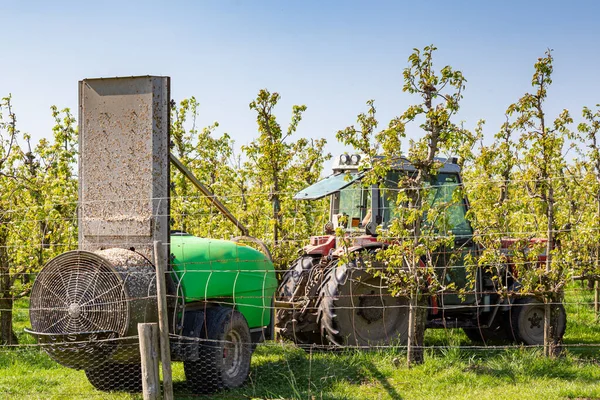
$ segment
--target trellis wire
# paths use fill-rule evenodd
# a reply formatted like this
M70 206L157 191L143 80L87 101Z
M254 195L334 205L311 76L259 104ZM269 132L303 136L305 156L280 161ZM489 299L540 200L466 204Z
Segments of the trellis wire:
M565 340L560 346L567 351L580 350L586 352L600 348L600 325L593 321L593 289L569 280L567 286L562 292L565 298L561 303L569 309L567 313L568 317L589 319L588 326L589 330L598 334L595 342L591 343L575 336L570 336L568 324ZM472 344L455 328L443 328L436 331L444 333L441 338L426 338L424 349L435 353L451 348L483 355L511 350L540 348L540 346L511 343L482 345ZM9 297L18 303L11 309L0 308L2 312L11 311L22 320L14 326L22 343L0 346L0 357L18 359L21 351L23 357L45 350L49 345L35 343L22 332L22 327L28 323L21 318L29 312L26 295L21 298ZM312 367L313 351L339 350L336 346L329 344L295 344L279 339L259 344L258 348L265 354L274 351L284 351L297 356L293 349L300 348L306 351L303 357L308 358ZM223 270L214 268L219 263L212 261L193 265L194 271L185 271L184 274L198 274L265 273L245 268L242 262L239 268ZM356 345L347 345L345 351L384 351L402 356L407 346L398 344L364 346ZM34 224L42 222L55 223L77 223L77 216L70 217L42 219L30 218L14 219L11 224ZM477 234L481 237L510 237L514 236L533 237L545 231L504 232L488 232ZM108 345L116 343L135 353L137 336L129 336L124 338L97 340ZM220 218L213 206L206 206L204 212L172 214L172 218L192 218L197 217ZM62 252L68 249L75 249L78 244L74 243L43 243L45 248ZM278 243L299 248L308 241L307 237L288 237ZM435 266L432 269L462 269L485 268L487 265L471 264ZM171 340L185 340L193 342L201 342L206 346L214 345L207 339L171 334ZM35 271L15 271L9 273L11 277L18 279L28 277L32 282L35 278ZM240 295L232 301L220 300L216 303L235 308L239 300L258 297ZM593 227L577 228L577 234L600 232L600 226ZM539 265L538 259L518 262L521 268ZM8 250L30 248L32 244L12 244L5 246ZM200 201L203 196L191 196L184 198L171 198L170 200L186 200L192 202ZM313 210L314 215L323 215L329 213L329 209L325 204L321 209ZM87 390L81 397L97 396L102 399L103 393ZM524 293L537 296L552 293L540 290ZM471 290L465 294L485 295L492 292ZM76 391L70 392L65 381L66 391L62 393L75 397L79 395ZM183 386L179 386L179 394L190 396L189 391ZM253 379L246 385L246 393L251 393L253 389ZM267 369L267 373L276 373L285 375L285 371ZM153 298L151 296L128 298L131 301ZM25 209L15 209L8 212L15 215L22 213ZM466 309L476 309L482 305L462 305ZM568 233L571 229L557 229L554 233ZM443 294L461 294L457 291L446 290ZM87 341L76 342L72 345L87 345ZM328 379L325 377L311 376L313 380ZM212 300L204 298L187 298L199 301ZM253 366L254 374L261 370L257 366ZM84 381L80 373L73 372L79 379ZM227 227L231 233L235 233L235 227ZM176 379L183 380L180 370ZM264 192L261 196L267 197L271 192ZM430 310L431 306L416 306ZM45 359L44 352L36 356ZM600 265L589 265L597 270ZM384 269L374 265L373 270ZM108 374L113 372L107 368L106 373L108 379ZM391 308L407 307L391 305ZM0 394L3 390L4 385L0 385ZM135 198L122 201L137 201ZM1 301L9 298L0 296ZM300 223L296 217L293 223ZM265 309L270 310L271 306L266 305ZM10 396L9 390L3 393ZM479 184L471 182L469 186ZM439 343L445 339L448 343ZM35 207L26 210L31 212ZM271 298L263 298L265 302ZM244 343L249 346L253 343Z

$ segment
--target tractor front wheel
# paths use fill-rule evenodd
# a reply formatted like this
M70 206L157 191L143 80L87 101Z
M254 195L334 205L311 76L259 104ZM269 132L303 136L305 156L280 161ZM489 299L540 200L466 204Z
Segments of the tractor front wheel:
M240 312L226 307L216 307L206 310L206 323L202 337L203 341L200 345L199 359L195 361L184 361L184 370L188 385L192 392L200 394L213 393L220 390L237 388L243 384L248 377L252 353L252 347L250 331L246 320Z

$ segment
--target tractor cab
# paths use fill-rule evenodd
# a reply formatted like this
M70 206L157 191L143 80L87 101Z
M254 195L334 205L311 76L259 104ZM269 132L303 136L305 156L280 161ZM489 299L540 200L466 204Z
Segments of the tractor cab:
M332 229L342 228L353 241L353 250L358 250L364 246L374 247L381 246L377 227L385 237L385 232L394 220L402 217L401 208L407 205L398 203L398 194L402 179L415 172L415 168L405 158L399 158L388 172L382 184L366 186L362 180L369 169L364 156L356 154L352 155L342 154L335 161L332 175L299 192L294 199L312 200L330 196L330 219L328 225ZM472 240L473 230L466 216L468 209L468 201L458 191L462 185L460 170L455 159L437 159L443 164L428 186L428 202L432 210L436 210L437 216L424 216L424 226L435 224L435 236L453 234L456 243L452 249L437 249L433 255L438 279L446 284L452 284L460 290L468 287L465 259L478 250ZM332 235L311 238L311 244L304 249L307 254L338 255L347 250L343 248L334 249L337 243ZM459 296L453 292L440 296L438 303L452 307L471 306L477 300L475 295Z
M391 221L399 216L399 208L405 206L397 203L399 184L403 177L415 171L414 167L405 159L399 159L394 167L387 174L382 184L367 186L362 182L368 168L362 156L358 154L351 155L343 154L334 161L333 174L299 192L294 196L294 200L315 200L330 196L330 217L327 229L329 234L333 229L342 228L349 234L366 234L374 237L377 236L376 227L381 226L384 230ZM454 160L439 159L444 164L430 184L429 203L444 210L443 226L439 231L444 232L450 231L461 243L471 239L473 231L465 216L468 209L468 204L465 198L456 198L455 193L462 184L459 167Z

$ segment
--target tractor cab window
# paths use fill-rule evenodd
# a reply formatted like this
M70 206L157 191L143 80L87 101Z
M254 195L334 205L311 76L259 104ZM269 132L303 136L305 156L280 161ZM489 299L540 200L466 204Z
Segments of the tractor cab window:
M452 231L456 237L472 236L472 229L465 217L466 211L466 206L463 198L457 191L461 185L456 174L443 173L439 173L433 180L428 193L431 210L432 215L429 216L428 222L436 225L438 230L442 232Z
M360 182L356 182L351 185L333 194L333 202L334 206L333 213L333 221L335 227L342 227L350 229L355 229L364 228L363 223L370 206L370 188L364 187Z
M438 230L442 232L452 231L455 236L468 236L472 235L472 230L470 224L465 220L466 207L462 197L455 196L455 192L460 185L457 174L439 173L427 187L429 188L428 195L428 201L432 210L429 216L425 215L426 223L435 224ZM402 171L391 171L388 175L383 189L381 189L381 201L384 226L389 225L390 221L401 216L400 208L408 206L405 204L398 204L397 200L399 191L399 183L403 177L408 172Z
M380 189L380 194L382 209L382 216L384 227L388 226L393 219L400 217L400 207L406 206L406 204L397 204L399 192L399 183L405 173L406 172L394 171L390 171L387 175L382 189Z

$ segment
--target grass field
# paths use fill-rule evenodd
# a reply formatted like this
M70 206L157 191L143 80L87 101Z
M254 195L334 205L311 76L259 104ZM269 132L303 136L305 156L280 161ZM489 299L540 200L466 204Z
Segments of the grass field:
M250 379L244 387L236 391L203 397L213 399L250 399L254 398L283 399L538 399L600 399L600 347L591 346L600 343L600 323L596 323L590 305L592 293L573 291L567 295L568 326L566 331L564 356L553 360L544 358L539 349L511 348L465 348L472 344L460 330L429 330L426 334L427 356L424 364L411 369L404 367L404 355L401 349L390 348L382 350L364 352L353 350L333 353L319 352L307 352L290 344L270 343L260 346L254 354ZM16 348L4 348L0 350L0 398L25 399L29 398L52 399L86 398L109 399L141 399L141 395L99 392L88 383L83 372L61 367L36 347L26 345L34 343L32 338L21 332L28 324L25 302L16 305L21 310L14 315L21 345ZM196 398L188 394L181 363L173 363L176 398Z

